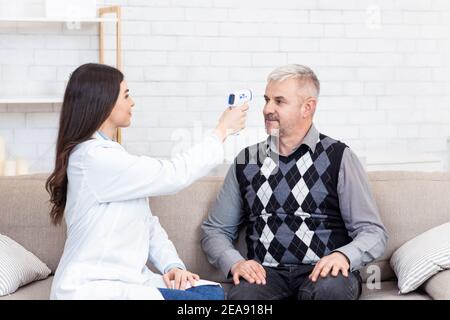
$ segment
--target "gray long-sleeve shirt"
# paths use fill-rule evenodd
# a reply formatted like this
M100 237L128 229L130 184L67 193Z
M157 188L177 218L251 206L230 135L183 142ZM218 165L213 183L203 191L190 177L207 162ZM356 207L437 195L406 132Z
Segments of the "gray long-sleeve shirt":
M341 214L349 235L353 240L348 244L335 250L341 252L349 259L351 271L359 269L383 254L387 243L387 234L382 222L363 167L357 157L349 147L344 151L339 173L337 189ZM231 268L235 263L244 258L234 246L233 242L237 239L239 230L244 221L243 202L236 174L236 168L233 163L227 174L214 206L202 226L202 238L201 243L210 263L219 269L228 277ZM313 125L301 143L314 150L319 133Z

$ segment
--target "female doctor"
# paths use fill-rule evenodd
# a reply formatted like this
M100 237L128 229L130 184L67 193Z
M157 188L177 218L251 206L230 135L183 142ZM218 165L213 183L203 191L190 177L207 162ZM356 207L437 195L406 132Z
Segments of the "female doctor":
M195 286L199 276L187 270L157 218L151 214L147 197L175 193L206 174L224 159L222 144L228 135L240 131L245 125L247 105L237 108L229 108L224 111L215 130L187 152L179 155L170 160L160 160L144 156L135 156L127 153L123 147L113 139L118 128L130 126L133 102L122 73L115 68L98 64L84 64L73 72L67 85L62 106L56 150L55 168L46 183L46 189L50 194L52 207L50 215L54 224L59 224L64 216L67 227L67 237L62 257L56 271L51 291L50 299L223 299L223 289L219 286ZM153 273L145 266L149 260L163 275Z

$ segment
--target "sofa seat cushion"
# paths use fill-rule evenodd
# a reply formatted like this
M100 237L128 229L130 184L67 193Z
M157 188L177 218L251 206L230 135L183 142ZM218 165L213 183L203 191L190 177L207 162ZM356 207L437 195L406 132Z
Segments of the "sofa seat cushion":
M407 294L399 294L398 286L396 281L384 281L379 284L381 284L380 289L369 289L364 282L362 288L361 300L431 300L431 297L421 290L419 289L414 291Z
M450 300L450 270L446 270L438 273L432 277L422 286L425 292L427 292L433 299L440 300Z
M33 282L25 286L21 287L15 292L13 294L0 297L0 300L47 300L49 299L53 276L51 276L43 280Z
M417 290L408 294L399 295L396 281L386 281L381 283L381 289L377 290L369 290L364 284L360 300L395 300L399 299L412 300L429 300L432 298L422 291ZM0 300L22 300L26 299L39 300L45 300L49 298L53 276L52 276L44 280L34 282L21 288L13 294L8 296L0 297ZM227 293L232 285L231 283L221 283L224 289Z

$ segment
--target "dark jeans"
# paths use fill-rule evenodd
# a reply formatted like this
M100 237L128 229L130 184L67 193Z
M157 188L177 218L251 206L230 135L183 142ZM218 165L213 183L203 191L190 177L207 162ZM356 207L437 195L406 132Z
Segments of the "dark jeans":
M315 283L307 278L315 266L303 265L300 266L272 268L268 267L264 267L266 271L266 285L251 284L242 278L237 286L233 286L230 290L227 298L231 300L282 300L286 299L307 300L354 300L358 299L361 293L362 281L358 271L350 272L347 278L340 273L334 278L330 273L326 278L319 277Z
M165 300L224 300L224 292L221 286L213 285L202 285L204 286L192 287L186 290L182 290L159 288L159 290Z

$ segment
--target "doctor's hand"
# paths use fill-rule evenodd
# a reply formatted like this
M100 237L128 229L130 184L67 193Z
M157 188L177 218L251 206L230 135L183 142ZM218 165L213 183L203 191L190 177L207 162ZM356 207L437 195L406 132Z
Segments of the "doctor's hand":
M329 255L323 257L318 261L313 270L309 276L309 278L312 282L316 282L319 276L323 278L327 277L330 272L333 277L336 277L341 271L344 277L348 277L348 271L350 267L348 258L342 253L338 252L334 252Z
M225 138L232 134L234 134L245 128L246 119L247 113L248 108L249 110L249 105L246 103L239 107L228 107L222 114L219 120L219 122L215 129L215 132L219 138L224 142Z
M168 289L169 288L170 289L185 290L187 282L188 281L190 282L192 286L194 286L196 281L200 279L199 275L190 272L186 270L184 270L177 268L172 268L172 269L163 275L163 279ZM173 280L173 285L172 283Z
M254 283L266 285L266 272L263 266L259 263L254 260L240 260L232 266L230 271L233 276L234 285L238 285L240 283L239 278L242 277L247 281L252 284Z

